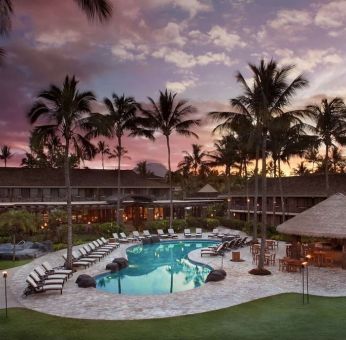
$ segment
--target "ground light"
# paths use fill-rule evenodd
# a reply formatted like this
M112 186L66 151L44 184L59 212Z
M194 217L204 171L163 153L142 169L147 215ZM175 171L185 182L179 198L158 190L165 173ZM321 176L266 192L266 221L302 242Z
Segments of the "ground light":
M7 300L7 278L8 274L7 271L3 271L2 274L4 279L5 287L5 311L6 319L8 315Z

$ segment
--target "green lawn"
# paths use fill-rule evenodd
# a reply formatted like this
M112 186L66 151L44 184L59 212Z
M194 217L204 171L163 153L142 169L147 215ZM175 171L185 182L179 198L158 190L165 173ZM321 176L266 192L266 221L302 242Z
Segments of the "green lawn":
M8 269L11 268L20 266L28 263L32 261L32 259L27 259L23 260L18 260L14 261L10 260L0 260L0 270Z
M135 321L112 321L78 320L55 317L23 309L10 309L8 320L4 316L4 310L0 311L0 333L2 339L90 339L156 339L247 339L286 339L303 340L334 339L346 339L346 298L337 298L311 297L309 305L302 305L301 294L282 294L229 308L207 313L172 318Z

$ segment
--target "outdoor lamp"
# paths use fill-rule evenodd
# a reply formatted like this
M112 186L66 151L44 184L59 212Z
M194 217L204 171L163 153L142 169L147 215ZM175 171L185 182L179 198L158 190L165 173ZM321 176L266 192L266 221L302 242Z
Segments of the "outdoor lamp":
M7 287L6 280L8 275L7 271L3 271L2 274L5 281L5 305L6 317L6 319L8 315L7 308Z

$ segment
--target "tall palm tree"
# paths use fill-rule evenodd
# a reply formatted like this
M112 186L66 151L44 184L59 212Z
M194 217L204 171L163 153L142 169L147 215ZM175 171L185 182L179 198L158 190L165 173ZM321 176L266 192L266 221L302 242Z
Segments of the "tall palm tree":
M39 144L43 141L54 136L58 136L62 141L64 148L64 171L66 191L68 236L67 267L72 268L72 215L71 192L70 169L70 162L71 150L74 150L74 154L79 158L90 159L95 155L95 148L90 142L90 138L97 133L90 121L91 111L91 103L97 100L95 96L91 91L83 92L78 91L78 81L73 77L66 76L61 88L55 85L51 85L48 89L41 92L37 97L37 99L28 113L28 117L31 124L35 124L40 121L49 122L48 124L36 125L33 132L34 140L34 144Z
M107 21L112 15L113 8L111 2L108 0L74 0L82 11L87 15L88 19L92 21L96 18L101 22ZM0 36L8 35L11 29L11 18L13 11L12 0L0 0ZM5 50L0 47L0 65L5 55Z
M293 174L297 176L305 176L310 174L310 171L306 166L304 161L301 161L297 166L297 167L293 169Z
M116 222L119 227L120 223L121 184L121 161L124 149L122 145L122 138L127 133L132 137L140 135L144 135L152 139L151 133L147 132L147 130L140 128L135 99L132 97L127 97L124 95L118 96L115 92L112 96L113 101L108 98L103 99L109 114L104 116L104 127L107 131L107 135L116 139L117 143L116 147L117 169L117 213Z
M108 155L110 154L110 150L109 145L108 145L103 141L99 141L97 145L97 151L100 155L101 153L102 168L104 171L104 155Z
M345 158L342 154L341 149L340 150L337 146L333 146L331 152L330 160L332 171L335 173L340 173L344 172L345 162Z
M224 166L225 168L226 183L227 195L227 218L230 218L230 206L231 202L230 189L230 179L232 167L239 160L238 156L237 145L237 141L234 135L230 135L224 136L221 140L214 142L215 151L208 154L211 159L209 163L210 166L217 167Z
M314 146L310 146L306 151L305 149L304 156L305 160L309 163L312 163L312 168L311 172L314 173L315 171L315 164L318 164L322 159L319 153L318 147L316 145L312 145Z
M158 131L165 137L168 154L168 171L170 190L169 194L170 206L170 216L169 225L172 226L173 216L172 178L171 167L171 160L170 137L175 132L180 135L189 137L190 136L198 137L198 135L190 130L192 126L197 126L200 124L200 120L196 119L186 119L187 115L195 113L196 111L195 107L188 105L186 100L176 100L177 93L173 93L166 89L164 92L160 91L160 95L157 104L152 98L148 97L149 100L152 107L151 109L145 109L140 105L138 106L144 117L142 121L143 126L148 128L152 131Z
M329 196L329 153L330 149L335 142L341 145L346 145L346 107L344 101L340 98L336 97L329 101L326 98L321 100L321 105L308 105L306 109L312 117L316 124L315 131L319 136L321 141L325 146L325 155L324 159L325 173L325 185L326 195Z
M11 151L10 147L6 145L3 145L0 150L0 159L4 161L5 168L6 166L7 168L7 161L11 158L12 158L14 154Z
M203 159L208 155L203 149L202 151L202 146L197 144L192 144L192 154L187 151L182 151L185 155L183 161L182 160L179 164L178 162L178 168L188 167L193 173L196 177L201 171L204 171L207 166L207 162Z

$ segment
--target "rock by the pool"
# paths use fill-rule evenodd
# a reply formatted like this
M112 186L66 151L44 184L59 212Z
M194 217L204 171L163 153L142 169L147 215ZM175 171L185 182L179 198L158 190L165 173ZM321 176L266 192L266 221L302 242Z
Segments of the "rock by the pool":
M160 238L161 237L157 236L153 235L155 236L151 236L151 243L156 243L160 242Z
M128 263L127 259L123 258L116 258L111 262L118 264L120 270L121 269L128 267Z
M79 275L76 281L76 284L81 288L87 288L92 287L96 288L96 280L92 277L86 274L82 274L80 275Z
M215 282L223 280L226 276L226 272L222 269L218 269L220 270L212 270L208 275L205 281L206 283L209 282Z
M151 239L150 238L146 238L142 240L142 244L144 245L147 244L151 244Z
M111 272L115 272L119 271L120 267L118 263L108 263L106 266L106 270L110 270Z

